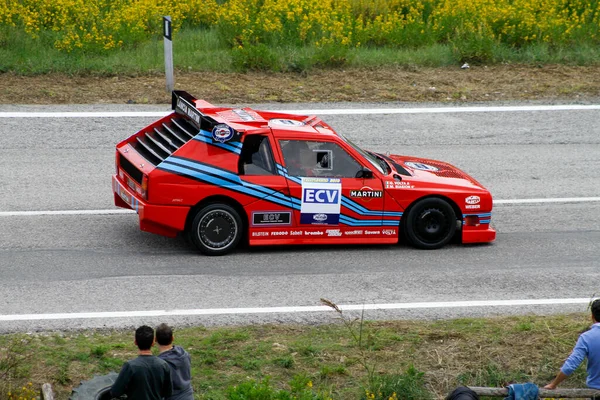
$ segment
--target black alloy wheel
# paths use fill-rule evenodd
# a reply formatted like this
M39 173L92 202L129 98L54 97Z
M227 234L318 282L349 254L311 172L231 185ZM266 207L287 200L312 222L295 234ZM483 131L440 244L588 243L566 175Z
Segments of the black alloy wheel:
M235 249L242 237L243 225L242 219L236 210L230 206L225 204L211 204L202 208L195 216L192 223L189 235L194 245L203 253L207 255L223 255L228 253Z
M423 249L437 249L442 247L448 243L455 234L457 221L456 215L451 205L445 200L438 198L428 198L417 201L410 209L407 216L403 217L405 238L415 247Z

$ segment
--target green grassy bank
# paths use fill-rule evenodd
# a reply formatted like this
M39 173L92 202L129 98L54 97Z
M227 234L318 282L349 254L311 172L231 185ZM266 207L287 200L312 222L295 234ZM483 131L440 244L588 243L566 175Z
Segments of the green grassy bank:
M188 328L175 330L176 343L187 349L192 357L193 385L197 399L361 399L372 398L389 400L395 392L398 399L426 399L441 398L458 385L489 386L498 387L510 383L531 381L541 385L546 384L553 376L571 350L579 334L590 326L589 317L586 313L566 316L536 317L510 317L483 319L462 319L438 321L407 321L367 322L362 325L358 321L319 326L270 325L218 328ZM85 331L74 333L19 334L0 336L0 399L10 398L7 393L17 394L31 382L35 388L45 382L51 382L60 399L67 399L71 388L94 375L119 370L123 362L136 355L132 331ZM585 371L582 366L562 387L585 387Z
M438 67L453 65L460 65L464 62L492 64L507 63L536 65L541 64L600 65L600 47L587 44L568 46L553 46L543 43L536 43L520 48L514 48L501 44L472 44L467 58L463 51L452 44L434 44L416 48L364 47L355 48L332 46L319 47L313 46L275 46L257 45L231 49L223 44L214 30L196 29L183 29L175 35L173 44L175 68L181 71L207 71L222 72L269 71L301 73L316 69L339 68L373 68L385 66L415 66ZM33 75L55 72L77 75L135 75L161 73L164 69L163 39L151 39L132 47L127 47L104 53L79 51L65 52L52 47L50 39L33 39L23 32L4 28L0 32L0 72L13 72L25 75Z

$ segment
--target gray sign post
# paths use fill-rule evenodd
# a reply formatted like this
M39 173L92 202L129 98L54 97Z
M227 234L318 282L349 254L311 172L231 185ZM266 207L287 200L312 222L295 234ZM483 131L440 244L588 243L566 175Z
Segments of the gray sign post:
M172 40L172 31L171 16L164 16L163 19L164 52L165 65L166 81L166 89L169 94L174 90L174 78L173 63Z

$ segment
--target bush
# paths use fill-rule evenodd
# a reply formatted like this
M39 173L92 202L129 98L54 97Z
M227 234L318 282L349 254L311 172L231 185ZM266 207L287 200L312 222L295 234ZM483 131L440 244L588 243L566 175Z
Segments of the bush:
M35 392L32 387L31 382L20 387L19 382L23 382L26 371L26 362L29 357L26 350L30 343L30 339L20 339L17 337L12 340L3 348L0 347L0 398L5 399L14 400L22 398L31 398L30 394Z
M257 45L240 46L232 50L232 61L234 69L241 72L254 71L279 71L280 67L278 59L274 52L270 48L263 44L259 44Z
M343 46L327 45L317 49L315 53L312 58L313 62L313 65L323 68L338 68L343 66L347 64L351 61L351 54L348 48Z
M374 380L374 387L365 389L365 394L361 399L370 400L398 400L402 399L409 400L424 400L432 398L431 394L425 387L424 373L417 370L411 365L404 374L394 375L383 375L377 376Z
M466 31L464 32L458 31L455 38L450 41L454 55L458 60L460 62L469 62L475 64L481 64L493 61L495 50L497 44L492 35L489 34L489 29L482 25L477 31Z
M312 391L312 382L305 375L297 375L290 383L292 391L284 390L277 390L271 387L269 378L268 377L260 381L251 380L236 386L228 388L226 396L227 400L321 400L330 399L329 395L318 394Z

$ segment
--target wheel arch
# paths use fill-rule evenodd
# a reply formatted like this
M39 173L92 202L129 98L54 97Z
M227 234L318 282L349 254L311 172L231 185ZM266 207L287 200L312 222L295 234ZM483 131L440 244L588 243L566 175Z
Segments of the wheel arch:
M462 221L462 211L458 206L455 201L448 197L443 195L437 194L433 194L431 195L427 195L414 199L404 211L402 216L408 215L410 211L414 206L418 202L425 199L436 198L446 201L452 208L455 214L457 221ZM401 219L400 227L402 228L404 225L405 218Z
M188 232L191 226L195 216L202 208L208 205L213 204L225 204L230 206L234 208L239 214L242 219L243 225L243 239L246 239L248 229L249 221L248 216L243 206L237 201L229 197L220 195L213 195L215 196L210 196L204 199L199 202L189 210L186 220L185 227L185 232Z

